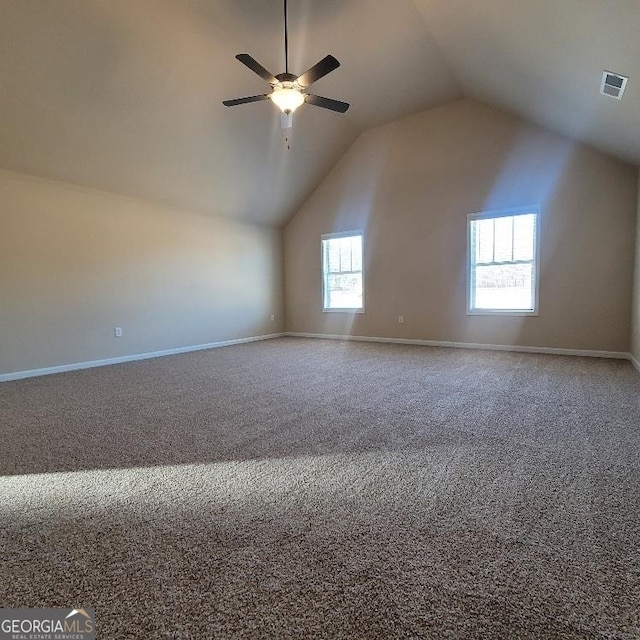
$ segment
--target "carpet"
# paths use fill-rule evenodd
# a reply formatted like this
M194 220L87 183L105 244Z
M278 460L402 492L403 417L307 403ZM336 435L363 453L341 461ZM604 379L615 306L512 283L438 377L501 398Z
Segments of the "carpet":
M95 607L98 638L405 638L640 639L640 377L628 361L285 338L0 384L0 605L6 607Z

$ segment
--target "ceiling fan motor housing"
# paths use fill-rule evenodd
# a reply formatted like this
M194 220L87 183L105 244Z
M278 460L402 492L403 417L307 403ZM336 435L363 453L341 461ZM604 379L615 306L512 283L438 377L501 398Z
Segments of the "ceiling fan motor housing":
M292 74L288 73L281 73L275 76L275 78L280 82L290 82L292 83L296 81L298 77Z

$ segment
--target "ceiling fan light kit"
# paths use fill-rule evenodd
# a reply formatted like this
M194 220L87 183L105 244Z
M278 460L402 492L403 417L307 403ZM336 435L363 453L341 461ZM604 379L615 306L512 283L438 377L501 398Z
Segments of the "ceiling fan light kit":
M305 102L305 97L299 88L292 82L283 82L274 88L273 92L269 96L272 101L280 108L283 113L292 113Z
M288 73L288 35L287 0L284 1L285 72L274 76L248 54L244 53L236 55L237 59L271 85L271 93L222 101L225 106L233 106L266 100L271 100L280 110L285 117L281 117L281 128L287 128L291 127L293 112L305 102L309 104L341 113L345 113L350 105L344 102L307 93L307 89L315 82L340 66L339 62L335 57L328 55L300 76Z

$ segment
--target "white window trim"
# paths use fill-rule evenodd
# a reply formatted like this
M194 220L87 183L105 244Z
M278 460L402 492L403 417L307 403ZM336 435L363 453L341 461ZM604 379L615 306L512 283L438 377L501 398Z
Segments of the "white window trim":
M466 315L471 316L539 316L539 287L541 232L541 208L538 204L508 209L472 213L467 215L466 281ZM527 214L536 213L536 229L534 240L535 269L534 274L535 281L534 296L534 309L530 311L513 309L471 309L471 293L472 271L471 248L471 221L490 218L508 217Z
M349 231L326 233L321 235L320 252L321 250L321 277L322 281L321 286L323 313L350 313L352 314L365 312L365 237L363 228ZM324 240L330 240L344 237L357 236L361 236L362 242L362 308L325 308L325 301L327 297L325 288L326 284L324 269L324 265L323 244Z

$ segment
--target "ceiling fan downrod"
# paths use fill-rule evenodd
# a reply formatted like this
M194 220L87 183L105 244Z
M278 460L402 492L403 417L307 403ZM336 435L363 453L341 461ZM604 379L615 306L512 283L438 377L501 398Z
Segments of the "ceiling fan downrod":
M288 5L287 0L284 0L284 33L285 55L285 73L289 73L288 64L288 12L287 7Z

